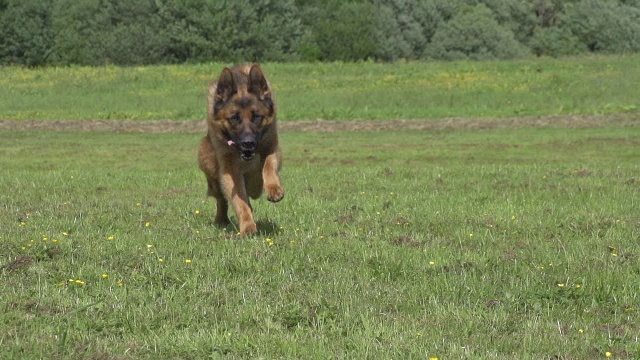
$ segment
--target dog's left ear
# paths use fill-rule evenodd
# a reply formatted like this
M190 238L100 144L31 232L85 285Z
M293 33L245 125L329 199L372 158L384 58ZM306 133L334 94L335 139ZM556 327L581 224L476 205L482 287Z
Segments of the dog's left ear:
M263 73L259 65L254 63L251 68L249 74L249 92L255 95L262 100L271 100L271 90Z

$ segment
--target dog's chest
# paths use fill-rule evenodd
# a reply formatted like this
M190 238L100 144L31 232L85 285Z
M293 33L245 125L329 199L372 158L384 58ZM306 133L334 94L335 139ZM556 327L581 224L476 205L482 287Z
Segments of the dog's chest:
M252 160L246 161L241 161L240 166L240 171L244 174L258 172L262 171L261 170L261 158L260 154L256 154L254 158Z

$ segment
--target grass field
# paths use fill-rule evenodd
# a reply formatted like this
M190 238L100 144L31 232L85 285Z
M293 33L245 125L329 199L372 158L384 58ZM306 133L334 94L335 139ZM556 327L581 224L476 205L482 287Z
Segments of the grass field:
M502 62L407 63L387 64L366 63L354 64L264 64L265 72L272 83L279 101L281 120L424 119L451 117L506 117L557 114L604 114L640 111L638 84L640 80L640 55L558 59L543 59ZM92 68L77 67L28 69L0 67L0 119L152 119L201 119L205 117L204 95L207 84L222 71L223 64L120 68L116 67Z
M236 227L213 227L214 203L205 197L205 181L196 164L196 147L202 134L80 131L0 131L0 359L487 359L632 359L640 357L640 123L637 116L640 57L599 58L483 63L383 64L265 64L265 70L276 88L284 121L323 118L339 120L368 119L385 121L386 131L282 132L284 201L274 205L264 199L254 202L259 235L235 239ZM0 119L32 120L71 119L203 119L205 83L217 65L175 67L34 69L0 68ZM405 130L397 118L481 117L542 116L572 114L626 114L624 123L597 117L573 127L569 117L559 127L523 121L516 126L467 126L463 118L427 131Z
M639 355L640 221L640 134L636 128L542 129L412 132L284 133L286 200L276 205L263 200L255 203L260 236L228 240L233 230L212 227L213 202L205 198L204 180L194 164L198 134L149 134L78 132L0 132L0 221L3 229L0 239L0 309L0 358L126 359L279 358L349 358L402 359L419 358L564 359L633 358Z

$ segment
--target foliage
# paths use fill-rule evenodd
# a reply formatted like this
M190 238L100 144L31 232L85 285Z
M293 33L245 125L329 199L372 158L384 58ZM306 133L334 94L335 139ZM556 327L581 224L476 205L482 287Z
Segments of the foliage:
M146 0L133 2L124 0L88 0L79 2L70 0L1 0L0 5L0 64L47 65L102 65L107 64L130 65L218 61L229 62L260 61L343 61L415 59L503 59L532 54L557 56L587 52L637 52L640 46L640 3L636 0L351 0L344 1L294 0L237 0Z
M568 28L574 36L592 52L619 53L624 53L640 51L640 8L608 1L590 0L583 0L569 7L563 19L564 27Z
M45 65L51 61L50 56L52 52L54 40L54 32L52 31L50 2L46 0L23 1L19 0L8 0L7 4L0 3L0 64L23 64L29 66Z
M490 9L484 5L480 4L473 7L464 9L448 22L438 28L429 47L428 53L434 58L452 60L468 59L479 60L507 59L521 57L526 54L526 49L514 38L513 34L501 26L494 18Z

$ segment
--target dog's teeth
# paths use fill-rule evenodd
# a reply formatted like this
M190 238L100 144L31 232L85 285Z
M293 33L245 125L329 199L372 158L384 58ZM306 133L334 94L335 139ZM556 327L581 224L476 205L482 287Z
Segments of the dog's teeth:
M226 143L230 146L231 146L235 144L233 140L230 140Z

